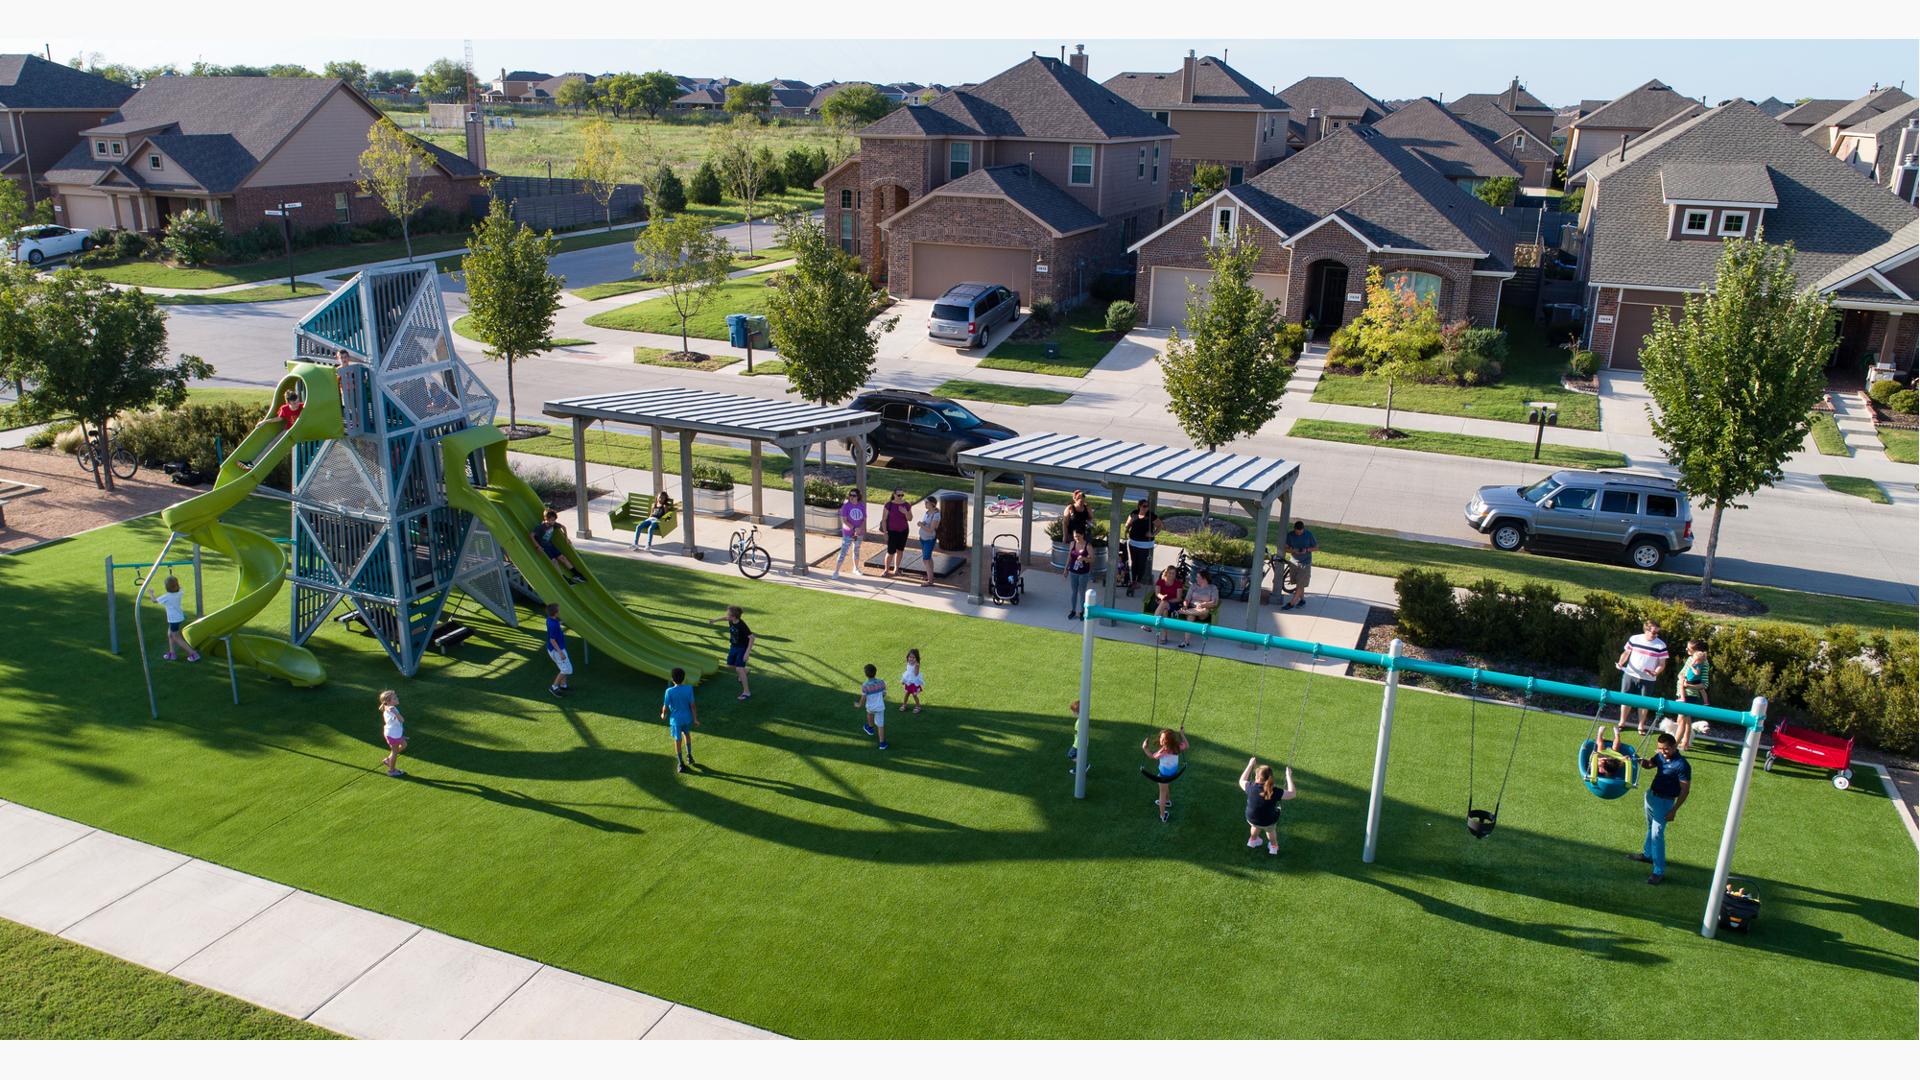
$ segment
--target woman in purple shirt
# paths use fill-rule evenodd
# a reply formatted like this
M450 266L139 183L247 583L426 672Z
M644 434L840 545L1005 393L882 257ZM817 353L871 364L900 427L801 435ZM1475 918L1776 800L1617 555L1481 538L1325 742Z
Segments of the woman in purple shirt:
M849 550L853 552L856 575L860 572L863 559L861 550L865 528L866 508L863 491L855 488L848 491L839 510L842 535L842 542L832 577L839 578Z

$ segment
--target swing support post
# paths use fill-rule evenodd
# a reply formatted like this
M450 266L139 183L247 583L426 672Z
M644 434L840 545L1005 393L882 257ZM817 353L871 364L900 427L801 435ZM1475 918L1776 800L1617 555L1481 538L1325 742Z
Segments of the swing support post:
M1735 778L1714 868L1712 881L1700 931L1702 936L1710 939L1715 937L1739 830L1765 724L1768 702L1765 697L1755 697L1749 712L1760 721L1746 731L1739 765Z
M1387 655L1385 686L1381 706L1379 725L1369 799L1362 858L1364 863L1371 863L1375 861L1393 719L1400 676L1401 641L1396 637L1391 641Z
M1093 670L1095 635L1093 620L1083 618L1082 668L1080 677L1079 698L1080 706L1076 720L1075 741L1075 769L1074 798L1085 799L1089 755L1091 698L1093 687ZM1094 607L1098 597L1095 589L1089 586L1083 598L1084 610Z

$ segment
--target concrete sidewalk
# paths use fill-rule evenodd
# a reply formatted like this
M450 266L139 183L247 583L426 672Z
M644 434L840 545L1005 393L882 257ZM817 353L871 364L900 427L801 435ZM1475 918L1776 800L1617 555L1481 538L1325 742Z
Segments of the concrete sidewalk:
M549 966L0 800L0 916L355 1038L410 1039L772 1039L779 1035Z

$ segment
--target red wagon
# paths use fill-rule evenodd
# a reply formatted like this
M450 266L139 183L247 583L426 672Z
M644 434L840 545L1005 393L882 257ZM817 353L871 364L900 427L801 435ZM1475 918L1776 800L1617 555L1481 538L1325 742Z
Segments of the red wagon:
M1836 771L1831 783L1839 790L1847 790L1851 780L1851 756L1854 740L1782 723L1776 730L1773 744L1767 753L1763 768L1770 770L1777 759Z

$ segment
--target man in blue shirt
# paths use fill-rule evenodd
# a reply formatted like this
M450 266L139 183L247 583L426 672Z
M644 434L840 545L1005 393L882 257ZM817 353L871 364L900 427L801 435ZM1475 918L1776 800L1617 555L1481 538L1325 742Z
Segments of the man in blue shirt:
M1304 594L1310 580L1313 556L1317 548L1317 539L1302 520L1297 520L1292 523L1291 531L1284 538L1285 554L1295 585L1293 598L1282 605L1282 610L1304 606Z
M677 772L687 773L690 765L695 764L691 741L692 728L698 726L697 709L693 688L685 684L685 670L676 666L670 673L671 683L664 693L661 716L667 723L675 745ZM683 744L685 753L683 761L681 756Z
M1641 768L1654 770L1645 801L1648 829L1642 852L1628 856L1633 860L1652 864L1652 872L1646 883L1657 886L1664 880L1666 830L1689 795L1691 777L1690 764L1680 753L1674 735L1663 732L1658 735L1656 755L1640 762Z

